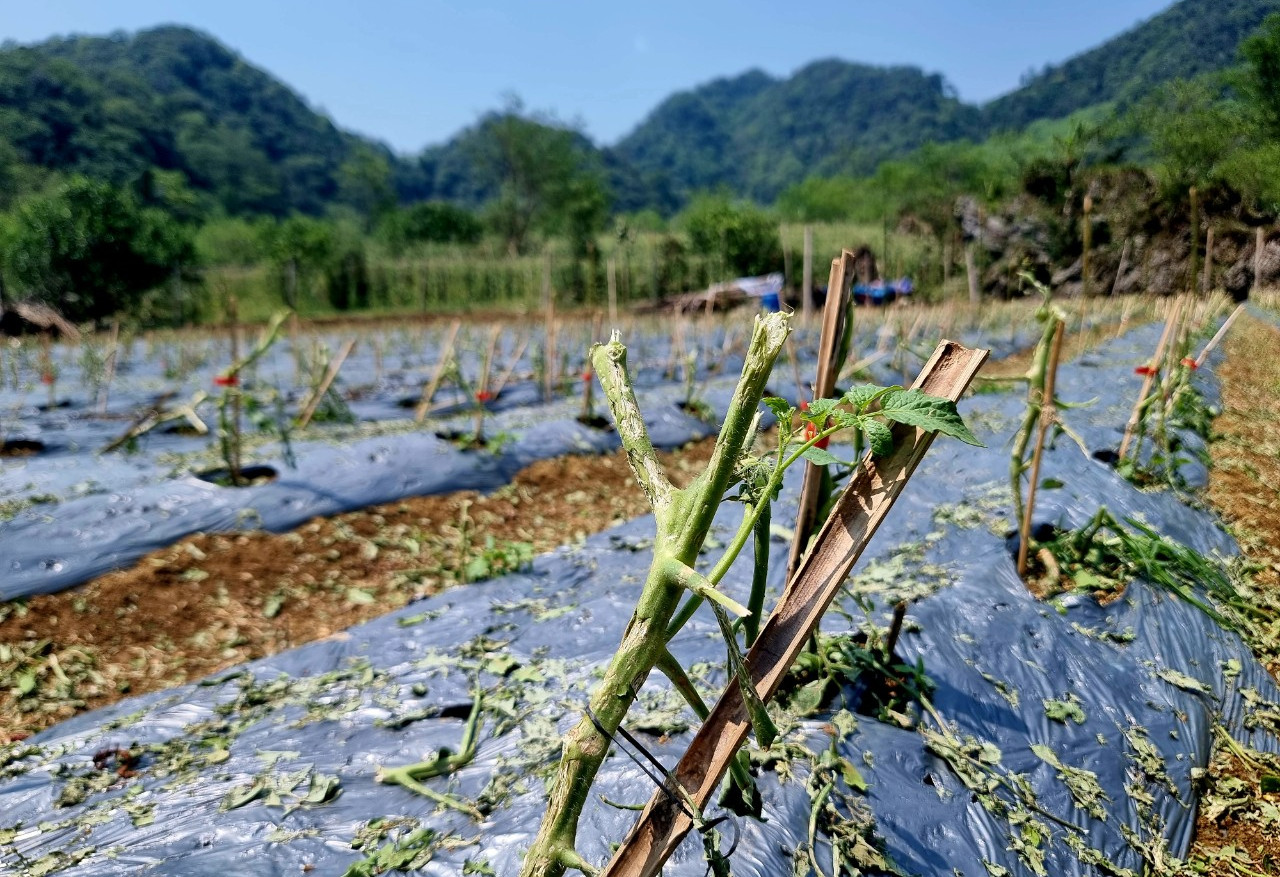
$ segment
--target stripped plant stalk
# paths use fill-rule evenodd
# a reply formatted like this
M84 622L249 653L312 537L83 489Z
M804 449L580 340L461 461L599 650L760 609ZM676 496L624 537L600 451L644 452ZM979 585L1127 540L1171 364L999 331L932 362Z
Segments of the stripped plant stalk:
M654 667L668 675L679 692L692 687L670 658L668 643L704 601L709 600L725 639L730 673L740 684L759 740L767 746L774 733L764 706L742 669L742 654L727 613L739 614L748 629L758 629L763 611L763 567L767 567L767 516L786 469L801 459L825 463L835 459L817 446L843 428L864 431L874 453L887 453L894 445L893 432L881 419L941 431L977 445L950 401L895 387L855 387L839 399L816 400L807 412L799 412L782 399L763 399L778 418L781 444L771 461L752 457L749 450L760 420L756 411L767 379L789 332L789 316L776 313L757 320L743 371L707 468L684 490L673 489L656 460L626 372L625 349L615 337L611 344L593 347L593 359L633 470L655 513L657 531L650 571L620 646L593 695L587 715L567 737L559 769L550 790L547 813L521 870L525 877L557 877L570 867L591 874L591 868L574 848L577 824L597 770L637 693ZM705 577L693 568L725 491L738 481L747 512L719 562ZM742 607L716 588L753 535L757 536L756 581L750 607ZM705 707L696 693L685 696L697 712ZM685 590L691 594L683 606L678 605Z
M615 334L611 343L592 347L592 359L633 470L654 511L657 525L653 563L622 641L589 703L592 716L584 717L568 735L540 829L528 852L522 870L524 877L558 877L571 867L590 874L592 869L575 850L577 824L596 774L615 734L645 680L667 651L668 627L683 592L678 574L682 567L691 571L746 443L769 374L790 329L786 315L773 315L757 320L743 370L707 469L685 489L675 489L661 470L637 404L626 367L626 350Z
M241 426L241 407L244 395L241 377L243 372L253 365L268 351L278 338L282 324L290 312L284 311L276 314L262 332L254 348L246 356L237 359L214 380L224 390L219 401L219 436L221 452L233 486L241 486L243 482L241 460L242 441Z
M1037 313L1037 319L1046 325L1034 353L1032 364L1025 377L1028 383L1027 404L1020 427L1015 436L1013 451L1010 460L1010 479L1015 525L1021 528L1030 515L1030 502L1024 502L1022 491L1022 480L1031 465L1027 458L1032 435L1038 422L1047 427L1043 420L1043 414L1046 404L1056 405L1056 401L1048 397L1046 390L1052 391L1049 376L1052 362L1056 372L1055 349L1060 349L1060 328L1065 324L1066 314L1050 303L1048 290L1040 286L1045 301ZM1020 575L1025 572L1025 560L1019 564Z

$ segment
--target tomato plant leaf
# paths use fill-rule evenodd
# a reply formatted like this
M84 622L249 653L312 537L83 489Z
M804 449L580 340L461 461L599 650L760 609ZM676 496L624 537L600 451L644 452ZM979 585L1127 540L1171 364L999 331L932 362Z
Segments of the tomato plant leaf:
M980 447L984 446L972 433L959 415L954 402L915 390L891 389L881 399L880 414L889 420L944 434L958 439L966 443Z
M885 423L875 420L867 420L862 426L872 452L873 456L880 457L890 454L893 449L893 442L892 431Z

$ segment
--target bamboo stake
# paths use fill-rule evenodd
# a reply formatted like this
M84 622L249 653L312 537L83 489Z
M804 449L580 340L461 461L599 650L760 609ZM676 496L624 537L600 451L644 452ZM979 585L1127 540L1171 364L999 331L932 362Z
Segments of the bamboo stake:
M816 378L813 390L813 399L827 398L833 395L841 363L834 362L847 309L849 283L845 282L853 270L853 254L846 250L832 262L820 336ZM818 513L825 467L806 461L803 481L787 567L787 580L792 577L809 545Z
M517 368L530 342L529 336L525 335L520 340L508 364L495 383L493 391L495 397L501 393Z
M613 258L607 259L607 288L609 323L611 328L617 328L617 291L616 262Z
M1254 272L1253 282L1251 293L1255 295L1261 291L1262 285L1262 259L1265 246L1265 231L1261 226L1256 229L1255 235Z
M1243 303L1236 307L1197 357L1195 361L1196 368L1202 367L1208 356L1227 333L1235 321L1245 308Z
M1065 324L1059 320L1054 334L1040 407L1038 432L1033 452L1027 496L1020 528L1019 550L1017 560L1017 570L1020 577L1025 577L1027 570L1027 558L1031 537L1033 512L1044 446L1048 433L1056 419L1056 411L1054 400L1056 377L1064 334Z
M447 370L448 365L452 361L455 342L461 326L461 320L455 320L451 325L444 345L431 380L425 385L418 404L415 410L415 422L421 424L425 418L430 406Z
M1206 235L1204 268L1203 269L1202 292L1207 296L1212 290L1213 255L1215 240L1215 230L1211 225L1207 230Z
M885 458L863 460L829 518L745 660L745 667L760 699L770 700L853 566L891 508L930 445L935 434L898 424L894 429L894 451ZM690 804L700 810L707 804L751 727L740 684L732 679L663 788L654 794L641 817L599 877L655 877L698 819L684 808ZM987 357L988 351L967 349L953 342L941 342L914 385L926 392L954 400L959 398Z
M100 414L106 414L111 386L114 379L120 352L119 338L120 334L120 322L117 318L113 320L109 343L110 351L106 358L105 365L105 373L98 403L98 410Z
M1177 324L1182 304L1181 299L1177 299L1169 315L1153 356L1149 362L1148 367L1137 401L1131 413L1119 451L1119 458L1123 459L1126 455L1136 429L1141 421L1143 411L1155 377L1161 367L1166 349Z
M345 343L339 352L329 364L321 381L308 399L297 422L297 428L304 429L309 425L326 393L337 377L340 370L348 357L356 346L357 340L353 338Z

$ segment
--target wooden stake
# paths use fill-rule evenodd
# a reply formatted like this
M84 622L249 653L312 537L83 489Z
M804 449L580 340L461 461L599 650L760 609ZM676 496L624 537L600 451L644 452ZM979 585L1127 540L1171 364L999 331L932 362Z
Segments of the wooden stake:
M981 304L981 299L975 254L975 245L972 241L965 245L964 254L968 283L970 305L977 306Z
M813 229L811 225L805 225L803 231L802 278L802 319L807 326L811 318L814 309L813 290Z
M1208 356L1226 334L1246 306L1242 303L1236 307L1197 357L1195 363L1197 368L1202 367Z
M495 397L500 394L502 390L509 381L520 362L529 344L529 338L527 335L522 337L516 347L515 351L508 364L495 383L493 390Z
M1207 296L1212 290L1213 254L1215 239L1215 233L1214 229L1211 225L1207 230L1206 234L1205 253L1205 259L1203 271L1202 290L1203 294Z
M844 250L840 257L832 261L820 338L816 378L813 390L813 399L828 398L833 395L841 364L834 361L848 307L850 280L854 269L852 252ZM809 544L819 511L818 504L821 496L824 467L805 461L804 476L787 568L788 580L793 576Z
M1152 358L1148 364L1148 371L1144 378L1143 384L1127 425L1119 451L1119 458L1123 459L1126 455L1135 431L1140 423L1144 406L1155 378L1162 365L1166 348L1178 323L1182 305L1181 299L1176 299L1165 325L1164 329Z
M1027 497L1024 509L1023 519L1020 523L1020 534L1017 570L1020 577L1025 577L1027 570L1027 559L1031 536L1033 512L1044 446L1049 431L1056 419L1056 409L1054 403L1056 376L1065 328L1065 324L1059 320L1053 338L1040 408L1037 439L1034 446Z
M308 399L298 419L297 428L302 429L308 426L325 395L336 378L341 368L355 347L358 340L353 338L346 342L335 357L331 360L321 381Z
M461 320L455 320L451 325L444 345L431 380L425 386L415 411L415 422L421 424L425 418L430 406L447 370L448 365L452 361L455 342L461 326Z
M1262 285L1262 259L1265 246L1265 231L1263 227L1257 227L1255 234L1254 273L1251 294L1256 295L1261 291Z
M851 569L893 505L932 442L934 434L903 425L894 426L894 452L880 459L864 458L835 508L746 658L745 667L761 700L770 699L847 577ZM667 860L695 824L695 817L685 810L686 800L699 810L707 804L751 727L739 682L732 679L667 781L670 787L656 791L639 820L599 877L656 877ZM953 342L942 341L914 385L927 393L958 400L987 357L988 351L967 349Z
M617 328L617 291L616 262L613 258L607 259L607 288L609 324L611 329Z

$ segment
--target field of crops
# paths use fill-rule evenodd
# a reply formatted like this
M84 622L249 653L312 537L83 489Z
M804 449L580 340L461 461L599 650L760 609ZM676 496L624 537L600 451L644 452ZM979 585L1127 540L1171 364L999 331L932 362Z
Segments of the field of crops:
M1276 599L1258 592L1236 541L1204 506L1220 347L1205 348L1232 308L1222 301L1126 297L1083 301L850 309L843 326L797 323L761 366L762 325L745 313L609 319L589 310L497 322L407 321L310 325L288 317L200 332L105 333L72 343L16 338L0 349L0 659L9 677L0 761L0 866L18 874L548 874L609 864L606 874L657 873L632 825L649 798L689 822L663 874L1178 874L1191 853L1197 817L1224 799L1203 773L1221 740L1261 768L1260 790L1238 789L1233 817L1267 834L1280 740L1280 691L1264 663L1275 658ZM784 614L783 587L822 561L789 555L810 472L837 513L865 485L867 506L886 516L847 579L835 564L832 603L768 695L754 646ZM680 563L674 595L689 594L659 652L632 682L616 723L593 691L625 657L663 563ZM589 796L577 796L570 843L545 844L562 741L579 733L605 741ZM945 337L992 353L948 420L910 394L867 390L929 381ZM728 793L693 807L687 761L736 696L748 745L721 765ZM739 442L712 503L669 506L667 490L709 490L722 445ZM138 632L108 659L88 633L114 626ZM1268 873L1262 852L1241 850L1236 875ZM166 629L156 603L198 607ZM614 328L626 347L625 369L602 348ZM921 450L896 482L885 473L916 442ZM815 402L823 383L845 393L841 407ZM759 373L749 406L738 375Z

